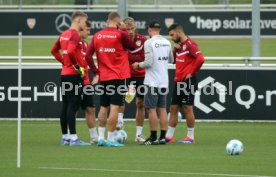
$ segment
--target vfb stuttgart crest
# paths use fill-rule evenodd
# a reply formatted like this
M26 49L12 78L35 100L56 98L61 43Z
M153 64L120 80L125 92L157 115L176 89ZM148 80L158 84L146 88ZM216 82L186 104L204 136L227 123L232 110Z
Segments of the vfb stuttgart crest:
M140 47L141 46L141 42L142 41L138 40L136 41L136 45Z
M36 23L36 19L34 18L28 18L27 20L27 24L30 29L33 29L35 27Z
M174 22L174 18L165 18L165 24L168 29Z

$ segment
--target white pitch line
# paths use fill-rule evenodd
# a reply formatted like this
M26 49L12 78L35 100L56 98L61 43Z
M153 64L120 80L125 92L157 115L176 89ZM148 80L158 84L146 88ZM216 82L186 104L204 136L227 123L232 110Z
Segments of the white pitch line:
M167 174L184 175L197 175L208 176L212 176L237 177L276 177L276 176L266 176L250 175L232 174L221 174L203 173L197 173L179 172L161 171L156 171L132 170L122 170L104 169L98 169L80 168L69 168L51 167L37 167L40 169L57 170L68 170L85 171L95 171L112 172L117 172L134 173L148 173L163 174Z

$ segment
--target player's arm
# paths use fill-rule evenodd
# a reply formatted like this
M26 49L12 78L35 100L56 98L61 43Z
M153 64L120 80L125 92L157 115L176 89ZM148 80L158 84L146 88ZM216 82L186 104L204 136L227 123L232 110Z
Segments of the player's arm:
M138 65L139 68L147 68L152 67L154 59L153 61L153 49L149 41L146 41L144 46L145 60L144 62L140 62Z
M129 51L128 55L129 57L129 61L134 62L140 62L144 61L145 57L144 52L144 47L143 45L137 49L133 51Z
M96 66L95 65L93 58L93 55L95 51L94 42L94 38L92 38L90 44L87 49L85 59L90 68L94 75L94 77L100 74L99 73L99 72Z
M171 47L170 46L169 57L168 63L169 61L169 63L173 63L174 64L175 63L174 56L173 52Z
M68 40L67 53L68 55L72 64L72 65L76 65L80 64L77 62L82 60L79 57L81 56L77 55L76 48L77 50L77 46L81 40L80 41L80 37L77 33L73 33L73 34L69 41Z
M59 38L55 43L53 47L52 48L51 53L55 58L57 60L61 63L63 64L63 58L61 54L60 53L61 46L60 45Z
M144 49L144 45L146 38L142 38L141 42L141 46L133 51L129 51L129 61L134 62L143 62L145 58Z
M134 40L132 40L128 33L124 31L121 31L122 36L121 37L121 41L124 48L129 50L132 51L136 49L137 47L136 42L135 44Z
M192 66L190 72L190 73L193 77L200 69L204 62L204 56L203 56L201 51L199 49L195 44L191 44L193 45L188 45L188 50L189 50L191 55L195 58L195 61Z

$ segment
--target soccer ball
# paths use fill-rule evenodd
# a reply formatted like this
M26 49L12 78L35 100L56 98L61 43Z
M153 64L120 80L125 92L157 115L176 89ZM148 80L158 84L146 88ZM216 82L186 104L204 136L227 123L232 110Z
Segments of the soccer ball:
M182 119L182 115L179 111L178 113L178 121L179 123ZM167 116L169 122L170 118L170 111Z
M126 142L127 138L127 133L123 130L117 130L119 131L115 131L114 136L115 141L120 142L118 143L124 144Z
M232 155L239 155L243 152L244 148L243 143L240 141L236 139L232 139L234 140L231 140L227 143L226 148L226 150L227 154Z

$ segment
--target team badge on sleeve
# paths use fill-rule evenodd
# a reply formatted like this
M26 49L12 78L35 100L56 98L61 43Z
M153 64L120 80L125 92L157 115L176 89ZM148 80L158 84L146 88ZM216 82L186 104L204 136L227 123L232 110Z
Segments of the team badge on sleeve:
M136 43L136 45L140 47L141 45L141 40L137 40Z
M184 46L183 44L182 49L184 52L187 48L187 46L185 45Z

